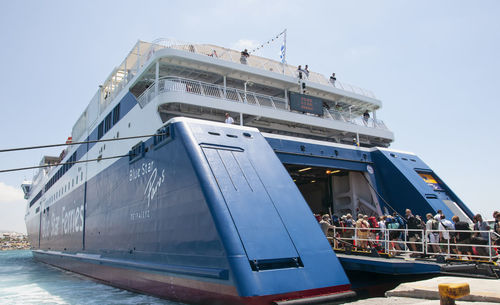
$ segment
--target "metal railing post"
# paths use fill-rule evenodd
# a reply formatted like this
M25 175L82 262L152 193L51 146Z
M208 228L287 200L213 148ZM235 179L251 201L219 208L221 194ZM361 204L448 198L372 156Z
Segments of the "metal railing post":
M427 239L427 235L425 230L423 228L422 231L423 235L422 233L423 245L423 253L425 257L428 253L427 252L428 246L427 241L428 243Z
M223 79L223 87L224 99L228 98L227 97L226 88L226 77L224 74Z
M357 228L355 227L353 227L354 231L354 243L356 247L357 249L358 247L358 243L357 232Z
M200 95L205 96L207 95L205 94L203 86L201 82L199 82L200 90Z
M156 61L155 72L155 96L158 96L159 92L159 60Z
M492 250L491 239L492 241L491 231L488 231L488 242L489 256L489 260L491 263L492 259Z

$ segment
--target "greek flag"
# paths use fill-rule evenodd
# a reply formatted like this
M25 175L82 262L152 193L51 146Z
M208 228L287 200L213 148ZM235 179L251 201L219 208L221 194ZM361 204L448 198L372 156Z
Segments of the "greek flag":
M285 63L285 57L286 49L284 44L282 44L280 52L280 58L282 63Z

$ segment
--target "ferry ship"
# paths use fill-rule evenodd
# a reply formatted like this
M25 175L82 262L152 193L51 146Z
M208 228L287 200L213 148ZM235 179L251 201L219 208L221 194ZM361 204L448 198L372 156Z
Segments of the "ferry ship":
M40 163L44 168L22 186L27 202L25 219L34 257L39 261L94 278L108 284L173 300L197 304L301 304L336 300L353 295L351 284L339 260L319 226L314 214L328 213L333 215L356 214L380 215L410 208L419 215L440 210L451 219L452 214L470 219L472 212L435 173L414 153L390 150L395 134L376 116L383 103L369 91L329 79L319 73L298 70L297 66L254 55L244 56L238 51L210 44L191 44L162 40L151 43L139 41L99 88L71 130L71 140L60 156L44 156ZM234 118L234 124L225 123L226 114Z

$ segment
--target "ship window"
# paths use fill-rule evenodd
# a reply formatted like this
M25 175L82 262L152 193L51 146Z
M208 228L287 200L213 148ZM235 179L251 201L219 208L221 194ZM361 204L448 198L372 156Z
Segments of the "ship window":
M226 134L227 137L234 138L238 138L238 136L230 134Z
M41 191L31 200L30 205L30 207L41 197L42 193Z
M250 133L245 132L242 134L246 137L251 138L252 137Z
M220 133L214 132L208 132L208 134L218 136L220 136Z
M119 121L120 117L120 102L113 110L113 125L114 125Z
M104 134L104 122L101 122L98 127L98 140L101 139Z
M83 182L83 172L81 172L81 179Z
M133 147L132 148L129 152L129 163L133 163L138 160L142 158L144 155L144 142L141 141Z
M76 179L76 184L78 184L78 178L79 178L77 174Z
M169 142L173 139L172 130L170 125L167 125L163 127L159 129L158 129L154 137L154 148L157 149L165 144Z
M104 123L105 121L104 132L104 133L108 132L111 129L112 125L111 127L112 121L112 113L110 112L106 117Z

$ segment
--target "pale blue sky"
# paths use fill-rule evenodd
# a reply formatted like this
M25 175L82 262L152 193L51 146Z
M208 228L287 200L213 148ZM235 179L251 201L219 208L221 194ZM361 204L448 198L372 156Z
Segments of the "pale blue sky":
M0 148L63 142L70 133L73 125L100 84L123 59L138 39L150 41L160 37L171 37L185 41L211 43L230 47L242 40L263 42L284 28L288 29L288 62L292 64L308 64L311 70L327 75L336 71L338 79L373 91L384 104L378 115L395 133L396 139L391 148L415 152L476 212L481 212L489 219L494 209L500 210L498 195L500 165L495 156L499 149L498 94L500 87L500 1L236 1L0 1L0 66L4 72L0 75ZM0 229L24 230L24 203L17 190L24 177L31 178L32 171L0 174ZM36 165L44 154L58 154L59 150L46 150L0 154L0 169ZM274 49L265 52L278 58L279 45Z

